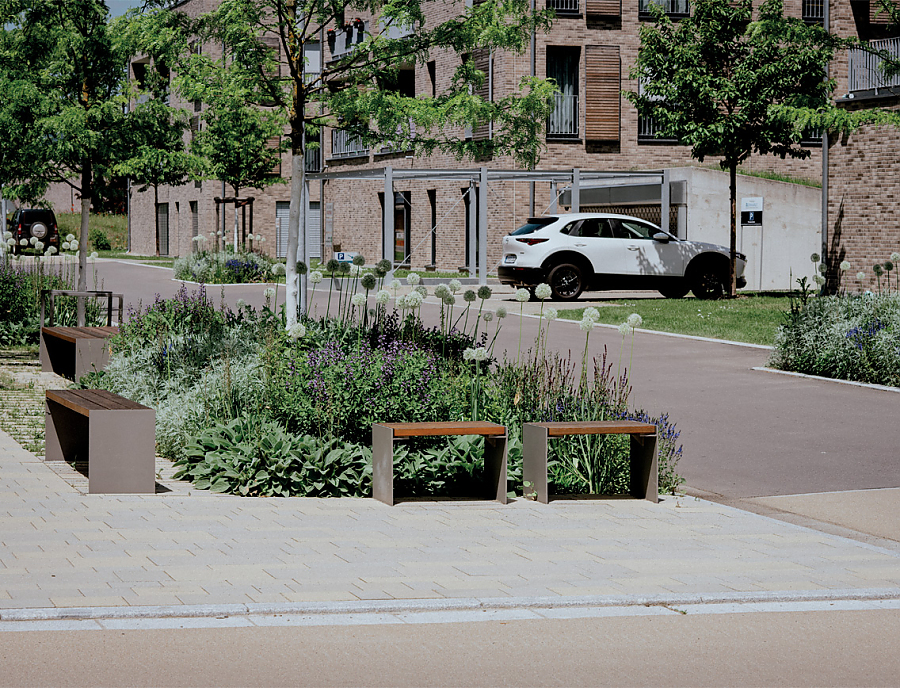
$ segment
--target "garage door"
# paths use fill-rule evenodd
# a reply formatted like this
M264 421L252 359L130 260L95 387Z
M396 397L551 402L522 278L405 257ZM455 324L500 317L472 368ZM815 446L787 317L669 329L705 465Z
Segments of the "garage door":
M321 259L321 235L320 202L310 202L306 225L308 257ZM290 202L277 202L276 207L277 234L276 241L276 254L278 258L286 258L287 254L288 224Z

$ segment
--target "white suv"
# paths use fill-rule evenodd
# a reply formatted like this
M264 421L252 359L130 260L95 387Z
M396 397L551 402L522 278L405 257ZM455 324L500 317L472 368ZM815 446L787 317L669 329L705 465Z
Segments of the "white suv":
M503 259L497 270L500 283L531 288L542 282L548 283L556 300L575 300L584 290L623 289L656 289L667 298L682 298L690 289L697 298L710 299L721 297L727 290L729 267L729 249L718 245L681 240L663 231L652 223L630 216L602 213L571 213L529 219L527 223L503 239ZM743 274L747 258L738 252L736 263L737 285L740 289L746 285Z

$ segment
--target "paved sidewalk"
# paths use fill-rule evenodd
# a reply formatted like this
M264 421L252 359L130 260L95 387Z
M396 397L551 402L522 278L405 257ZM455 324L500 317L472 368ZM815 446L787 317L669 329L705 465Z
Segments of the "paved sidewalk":
M836 597L897 597L900 593L900 553L848 540L691 497L667 498L657 505L638 500L558 501L548 506L520 500L505 506L487 502L418 502L389 507L369 499L246 499L197 491L140 496L83 495L5 434L0 432L0 619L33 608L160 606L188 609L187 605L264 603L275 605L312 601L372 603L387 600L505 600L525 606L542 597L544 606L563 605L591 596L606 596L607 603L628 604L652 596L696 596L723 599L831 593Z

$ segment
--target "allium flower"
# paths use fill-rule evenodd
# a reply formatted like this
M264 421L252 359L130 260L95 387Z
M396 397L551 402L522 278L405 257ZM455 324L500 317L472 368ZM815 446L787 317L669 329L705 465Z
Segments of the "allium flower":
M89 256L91 260L98 258L98 254L95 250L94 252L91 252L90 256Z
M820 261L820 254L813 252L810 257L811 262L815 263L819 263Z
M20 240L20 245L24 247L27 247L29 244L28 240L23 238L23 239Z
M360 267L364 265L365 265L365 258L361 254L353 257L352 261L353 265Z
M420 294L423 298L427 297L428 293L427 288L425 285L420 284L415 287L414 290L415 291Z
M16 243L14 239L8 239L6 243L7 243L8 246L13 247L14 247Z
M396 291L398 289L402 286L399 280L395 279L394 279L389 284L390 288Z
M462 285L460 281L456 279L452 279L449 283L448 287L451 293L455 294L462 289Z
M454 294L450 293L443 298L444 305L453 306L456 302L456 298Z
M893 262L889 261L885 261L883 265L885 270L889 272L893 270L894 266Z
M272 298L276 295L276 291L273 287L269 287L264 290L264 296L267 300Z
M343 274L349 274L351 271L351 263L343 262L339 262L338 271Z
M299 275L305 275L308 271L308 267L305 262L299 260L296 264L296 273Z
M522 303L526 302L530 300L530 294L528 290L524 288L519 288L515 293L515 301Z
M419 284L421 279L420 275L416 273L410 272L406 278L408 285L413 286L413 287Z
M642 317L636 313L631 313L626 320L627 325L632 328L639 328L643 323Z
M474 302L477 298L476 293L474 290L469 289L464 292L463 297L464 301L468 303Z
M57 251L56 247L51 245L52 246L49 246L46 252L47 254L52 255L56 254L58 252Z
M236 307L239 311L240 310L244 309L247 305L246 301L243 299L239 298L236 302Z
M549 308L544 312L543 317L550 321L558 319L558 313L557 309L553 308Z
M265 236L258 236L258 239L259 243L265 243L267 240Z
M305 337L306 333L306 328L303 324L298 322L293 325L288 329L288 333L291 338L295 340Z
M895 252L891 253L890 258L895 264L900 262L900 252Z
M580 329L585 332L589 331L593 328L595 324L593 320L587 317L583 317L579 324Z
M31 237L29 241L32 246L36 245L37 241L38 241L36 237Z
M68 242L63 242L61 245L62 250L66 251L70 250L70 246Z
M583 313L583 317L591 320L596 323L600 321L599 311L593 307L587 307Z
M76 237L72 234L71 233L66 236L66 240L71 243L71 242L76 241Z
M361 286L368 291L375 287L377 283L377 279L373 273L366 273L361 280Z
M386 273L391 270L392 264L390 260L386 259L380 259L376 264L376 269L382 272Z
M479 287L477 294L478 298L482 300L486 300L491 298L492 294L492 290L486 285Z
M43 250L45 246L43 242L39 241L37 241L34 245L35 249L39 252L43 251Z
M380 289L376 294L375 299L377 304L384 305L389 301L390 297L390 293L384 289Z
M883 269L882 265L876 263L873 267L873 272L878 276L879 276L883 273Z
M437 297L443 299L447 295L451 293L449 289L446 284L440 284L435 287L434 294Z
M488 357L487 351L485 347L478 347L474 350L472 358L476 361L485 361Z
M315 270L310 273L309 279L312 284L318 284L322 282L323 276L322 272Z
M630 328L627 322L623 322L617 328L621 336L625 337L628 333Z
M401 296L396 299L396 307L402 310L407 310L408 306L407 296Z
M408 308L413 309L418 308L423 303L423 298L420 293L416 291L412 291L406 296L406 300Z
M496 314L498 319L502 319L506 317L507 315L507 310L505 306L501 306L497 308Z
M815 281L817 285L822 286L824 285L826 281L824 277L820 275L815 275L814 277L814 281Z
M3 234L3 238L6 242L7 241L13 237L12 233L6 230Z
M856 274L856 278L861 281L865 279L866 275L866 273L862 271L860 271Z
M276 276L282 276L286 274L286 266L280 263L276 263L276 264L272 266L272 274Z
M548 298L552 295L552 291L550 286L545 283L540 283L535 289L535 296L539 299L544 300Z
M818 267L820 274L825 275L827 274L827 265L824 263L820 263Z
M483 313L482 318L486 323L492 321L494 316L493 312L487 311Z
M357 308L361 308L365 306L366 302L366 296L360 293L356 293L351 298L351 304Z
M354 263L354 264L350 265L350 270L349 270L351 278L357 279L361 276L362 272L362 267Z
M326 263L325 267L326 271L333 273L339 270L340 264L335 258L330 258Z
M847 271L851 268L851 264L847 261L843 261L840 265L840 269L843 273Z
M463 353L463 360L468 361L473 360L475 352L473 348L466 348Z

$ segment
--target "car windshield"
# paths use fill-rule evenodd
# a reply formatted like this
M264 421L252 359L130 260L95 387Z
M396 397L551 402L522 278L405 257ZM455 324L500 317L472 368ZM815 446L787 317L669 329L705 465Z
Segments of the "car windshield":
M524 235L532 233L549 225L558 219L554 217L545 217L543 218L529 218L527 223L512 232L511 235L516 236Z

